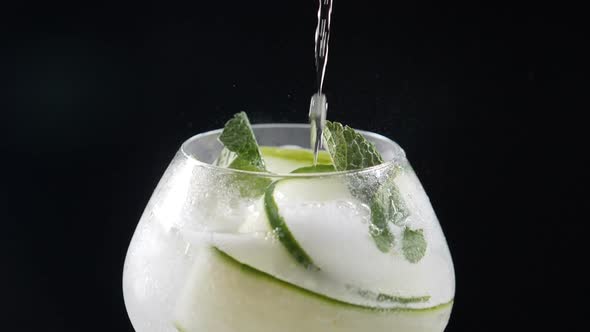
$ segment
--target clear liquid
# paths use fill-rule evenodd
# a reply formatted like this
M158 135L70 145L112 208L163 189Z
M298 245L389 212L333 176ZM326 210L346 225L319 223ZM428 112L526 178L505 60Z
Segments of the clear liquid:
M318 20L318 24L315 35L315 61L316 69L317 93L312 96L310 108L309 117L311 128L311 147L314 152L314 165L317 165L317 156L321 147L323 127L325 123L327 108L326 96L322 92L328 56L329 39L332 8L332 0L319 0Z
M332 0L319 0L318 21L315 37L315 58L318 90L318 94L322 93L323 84L328 56L328 51L330 30L332 7Z
M317 94L317 93L312 96L310 106L309 118L311 127L311 137L310 135L311 148L314 152L314 156L313 165L317 165L317 159L322 143L322 137L323 129L325 124L327 109L327 105L326 96L323 94Z

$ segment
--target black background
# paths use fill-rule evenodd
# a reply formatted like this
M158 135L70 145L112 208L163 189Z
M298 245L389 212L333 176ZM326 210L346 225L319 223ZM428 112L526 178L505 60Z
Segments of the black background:
M235 112L245 110L253 122L305 122L314 85L313 35L316 23L316 1L254 1L185 2L24 2L1 6L0 102L2 297L1 329L27 331L132 331L122 300L121 277L126 248L150 194L181 142L193 134L220 127ZM578 330L587 317L575 315L575 302L589 289L583 276L580 239L586 221L579 212L584 206L581 192L584 164L572 157L585 155L584 123L574 115L588 109L576 101L583 71L575 64L584 46L581 9L565 5L509 2L465 3L367 2L335 0L326 87L330 107L328 118L391 137L404 147L438 214L454 258L457 277L456 305L447 331L499 331L553 327L559 331Z

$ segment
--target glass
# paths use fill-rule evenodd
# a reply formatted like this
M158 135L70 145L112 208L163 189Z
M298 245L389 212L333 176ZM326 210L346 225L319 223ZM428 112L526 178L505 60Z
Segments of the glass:
M129 247L124 267L123 286L126 308L136 332L254 332L399 331L443 331L450 316L455 287L453 264L444 236L430 202L402 150L396 143L378 134L358 131L374 144L385 160L384 164L357 171L305 174L265 174L222 168L212 165L223 147L217 139L221 131L217 130L194 136L185 142L163 175L143 213ZM252 126L260 146L310 146L310 125L290 124L266 124ZM389 192L390 208L401 209L393 214L395 222L388 223L393 242L391 247L381 250L376 244L384 233L371 219L378 211L372 200L389 180L396 184ZM419 262L410 262L412 255L422 250L415 242L406 241L406 229L420 229L426 244ZM268 207L270 194L282 219L272 219ZM292 242L285 242L285 231L268 220L284 220ZM297 249L302 249L309 257L296 256Z

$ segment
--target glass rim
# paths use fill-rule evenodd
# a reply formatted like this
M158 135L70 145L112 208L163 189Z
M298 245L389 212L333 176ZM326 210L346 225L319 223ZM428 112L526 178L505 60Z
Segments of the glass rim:
M184 157L200 166L219 172L234 174L243 174L261 177L276 178L302 178L319 177L338 176L376 172L382 169L398 166L402 166L403 161L407 161L404 150L394 141L383 135L368 131L355 129L355 131L366 137L383 140L392 145L401 151L401 156L395 156L390 160L385 161L381 164L365 168L352 170L327 172L301 173L267 173L227 168L211 164L200 160L195 156L187 151L186 147L190 144L206 136L221 134L223 129L221 128L197 134L187 139L181 144L180 151ZM310 128L310 125L305 123L261 123L251 125L252 129L265 128Z

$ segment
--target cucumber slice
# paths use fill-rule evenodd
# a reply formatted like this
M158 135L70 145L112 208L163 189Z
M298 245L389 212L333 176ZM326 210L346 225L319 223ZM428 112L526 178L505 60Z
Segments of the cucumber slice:
M448 321L452 305L451 303L425 310L374 310L327 300L312 293L300 289L241 263L220 251L210 248L201 248L195 259L194 264L176 306L173 324L178 331L187 332L301 332L347 332L370 331L439 332L443 331Z
M279 212L277 203L274 196L275 187L282 181L278 181L269 186L265 193L264 202L266 212L270 226L274 233L293 258L307 269L318 270L317 266L313 262L309 256L296 241L291 232L284 219Z
M318 173L335 172L335 169L333 165L325 165L320 164L313 166L309 166L303 167L296 169L290 173L296 174L299 173Z
M197 247L205 244L219 249L238 262L249 266L293 287L306 290L326 300L367 308L390 309L394 308L421 309L433 307L452 300L454 293L454 282L452 264L444 238L437 223L428 227L428 221L420 223L432 244L423 259L417 264L408 263L396 250L386 254L377 249L368 231L370 209L352 196L342 178L327 177L285 179L274 183L273 189L264 193L273 199L277 215L284 219L281 226L292 234L292 238L318 268L310 269L299 263L277 236L277 230L269 218L276 217L265 212L266 196L261 198L244 212L245 220L237 232L225 233L200 232L185 230L180 231L185 240ZM420 195L419 184L413 173L399 179L399 188L408 200L414 199L408 207L416 210L415 204L424 204L415 198ZM426 213L432 207L426 206L420 214Z
M369 231L370 211L368 206L354 198L341 178L329 178L288 179L279 181L268 188L265 194L265 202L270 225L279 235L288 234L289 236L279 238L290 255L304 266L311 264L318 269L323 277L337 284L345 285L351 290L380 303L379 306L402 306L416 308L423 308L450 301L454 294L454 280L451 259L438 223L421 223L426 236L435 237L434 245L419 263L413 264L404 259L398 249L385 254L376 247ZM408 175L399 182L403 187L416 186L415 179ZM391 230L400 240L402 229L392 224ZM418 192L411 192L412 196L418 196ZM308 259L302 261L301 257Z
M313 164L313 152L308 149L298 148L274 147L262 146L260 149L266 165L267 170L273 173L280 174L286 174L303 167L310 166ZM320 151L318 158L318 164L331 164L330 156L324 151Z

